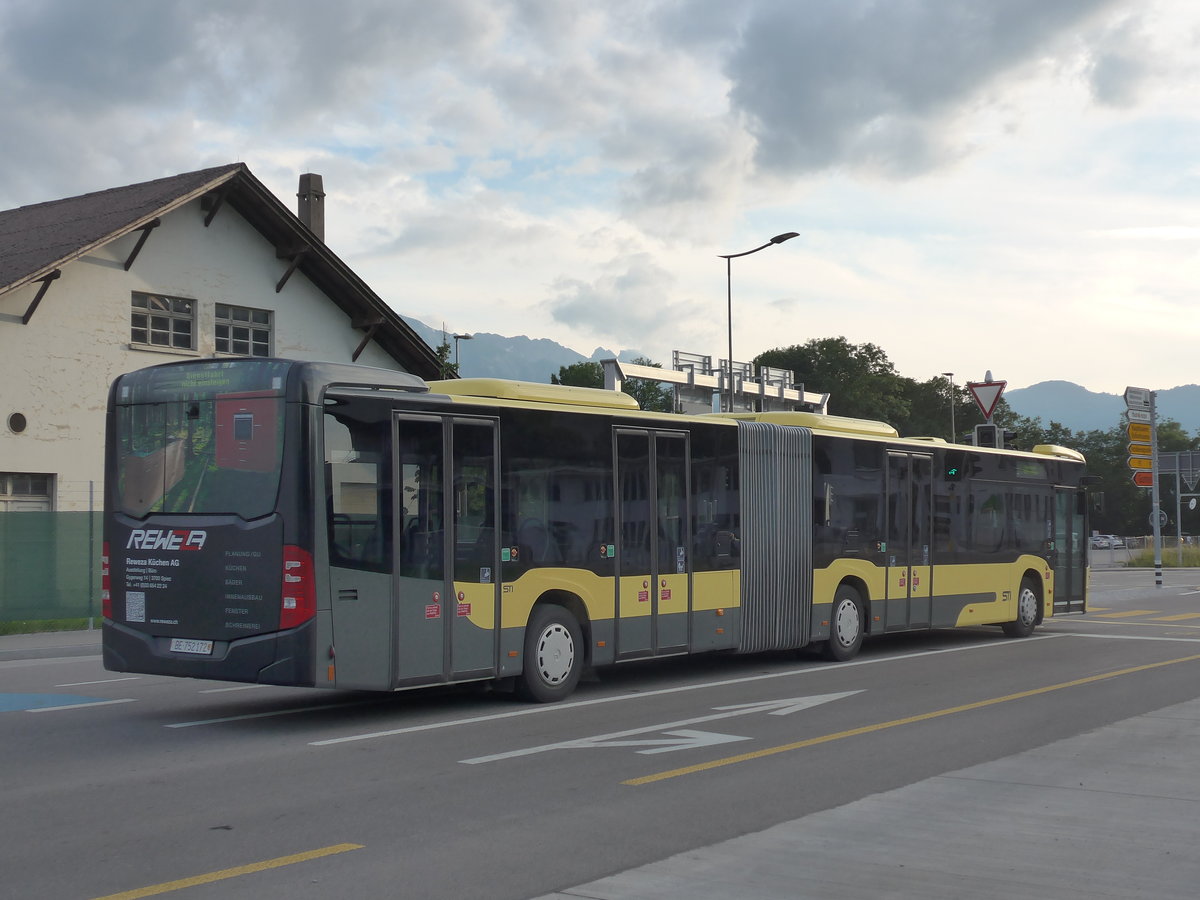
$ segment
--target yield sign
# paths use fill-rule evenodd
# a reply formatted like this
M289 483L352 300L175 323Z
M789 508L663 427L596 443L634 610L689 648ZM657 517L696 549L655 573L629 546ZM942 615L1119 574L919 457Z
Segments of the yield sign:
M967 386L986 419L990 421L996 406L1006 386L1007 381L989 381L980 383L967 383Z

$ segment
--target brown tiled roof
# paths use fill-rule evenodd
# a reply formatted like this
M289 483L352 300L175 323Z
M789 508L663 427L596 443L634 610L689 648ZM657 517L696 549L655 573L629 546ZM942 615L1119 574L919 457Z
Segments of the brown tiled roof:
M0 211L0 295L52 274L55 270L91 250L127 234L197 197L220 192L224 201L283 252L307 248L298 268L358 325L378 321L373 339L405 369L424 378L440 378L437 356L409 325L239 162L73 197ZM291 262L280 258L279 269L281 278Z

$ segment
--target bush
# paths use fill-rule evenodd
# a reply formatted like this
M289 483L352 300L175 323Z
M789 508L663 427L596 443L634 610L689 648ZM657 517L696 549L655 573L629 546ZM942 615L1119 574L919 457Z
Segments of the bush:
M1192 545L1183 546L1182 563L1180 559L1179 550L1176 546L1162 548L1162 564L1167 567L1200 567L1200 546ZM1128 567L1154 568L1154 553L1152 547L1133 552L1130 558L1124 565Z

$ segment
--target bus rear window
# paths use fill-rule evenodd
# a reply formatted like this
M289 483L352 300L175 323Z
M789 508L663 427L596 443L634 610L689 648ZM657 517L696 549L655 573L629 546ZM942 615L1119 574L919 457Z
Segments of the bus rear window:
M114 417L118 508L126 514L139 518L151 513L186 514L235 514L247 520L269 514L274 509L279 483L283 435L284 405L281 376L267 379L221 378L218 369L204 383L172 384L174 399L166 401L164 385L140 372L122 386Z

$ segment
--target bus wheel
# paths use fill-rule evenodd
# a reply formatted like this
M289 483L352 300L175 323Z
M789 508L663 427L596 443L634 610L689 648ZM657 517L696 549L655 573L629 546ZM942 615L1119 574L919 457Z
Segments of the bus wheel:
M539 702L552 702L560 700L571 694L578 683L584 665L582 634L579 624L565 608L550 604L536 608L526 627L524 667L518 687L522 698Z
M850 660L858 654L864 638L864 623L861 599L857 590L847 585L839 586L835 594L830 625L830 636L825 645L824 654L827 659L838 661Z
M1017 616L1014 621L1001 624L1005 634L1011 637L1026 637L1032 634L1036 624L1039 605L1039 598L1031 580L1026 578L1022 581L1017 600Z

